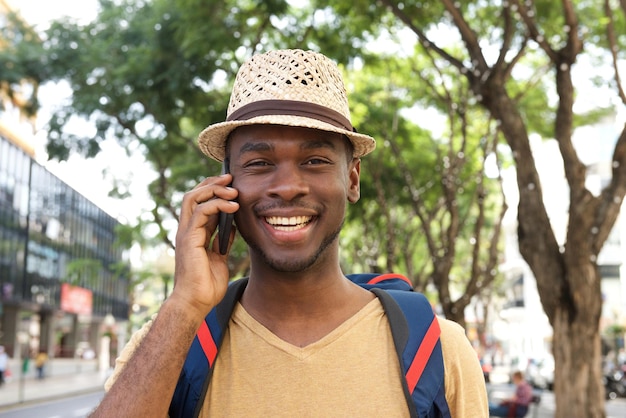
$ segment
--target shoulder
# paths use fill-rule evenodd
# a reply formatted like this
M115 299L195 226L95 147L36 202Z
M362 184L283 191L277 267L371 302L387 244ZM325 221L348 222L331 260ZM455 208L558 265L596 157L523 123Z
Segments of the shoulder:
M452 416L488 416L488 408L486 388L484 379L477 354L466 335L464 329L457 323L444 318L438 317L441 333L440 339L444 362L446 397L451 410Z
M440 339L444 356L444 361L448 362L476 363L480 369L477 353L471 345L465 333L465 330L458 323L441 317L437 317L441 331Z
M457 338L461 337L466 338L465 333L463 327L456 322L450 320L443 317L437 316L442 332Z
M441 331L440 339L445 363L446 367L453 363L463 366L474 368L474 365L480 369L478 354L471 345L465 333L465 330L458 323L444 318L437 317ZM482 370L481 375L482 378Z

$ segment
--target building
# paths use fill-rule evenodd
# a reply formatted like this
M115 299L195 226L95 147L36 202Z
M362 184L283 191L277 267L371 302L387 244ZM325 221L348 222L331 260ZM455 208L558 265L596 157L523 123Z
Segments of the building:
M1 304L0 343L6 347L10 355L25 355L33 351L44 350L55 356L73 356L88 347L97 352L102 333L113 331L103 328L112 326L111 315L117 323L128 320L129 306L128 268L122 265L123 250L115 246L115 232L118 222L113 218L48 171L12 140L7 132L0 125L0 300Z
M125 337L123 323L129 319L129 263L124 261L123 250L115 245L115 232L119 222L37 162L34 148L31 144L37 115L32 112L32 104L39 87L36 81L25 78L21 80L0 80L0 342L12 357L30 356L42 350L55 357L77 356L90 353L112 354L100 342L118 338L121 344ZM20 30L10 17L12 8L6 0L0 0L0 21L8 31L0 43L0 48L5 49L26 36L37 38L35 31L25 27ZM117 344L108 344L115 350Z

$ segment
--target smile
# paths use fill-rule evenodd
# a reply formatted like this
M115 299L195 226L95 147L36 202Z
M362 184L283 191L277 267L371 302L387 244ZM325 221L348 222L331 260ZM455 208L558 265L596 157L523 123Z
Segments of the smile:
M277 230L282 231L294 231L305 227L309 223L311 222L312 218L311 216L304 216L284 217L272 216L267 218L266 216L265 221Z

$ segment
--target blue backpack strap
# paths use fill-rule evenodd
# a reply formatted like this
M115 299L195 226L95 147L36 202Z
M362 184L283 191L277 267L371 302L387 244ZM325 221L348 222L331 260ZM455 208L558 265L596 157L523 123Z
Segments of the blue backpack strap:
M388 317L393 338L404 375L403 386L412 417L451 417L445 394L443 354L441 348L439 323L427 298L422 293L393 290L372 289L381 302Z
M373 273L361 273L359 274L352 274L345 276L351 281L366 289L370 290L375 288L380 289L391 289L411 291L413 290L413 286L410 280L403 275L392 273L379 274Z
M240 298L247 284L247 279L239 279L230 284L224 298L207 316L201 325L193 341L188 353L168 411L170 417L195 417L199 416L208 387L217 356L218 349L222 342L223 337L235 305Z
M445 394L443 354L441 348L439 323L428 300L423 294L413 291L412 284L409 279L402 275L394 273L382 274L348 274L349 279L363 287L372 291L379 298L388 318L394 342L404 375L403 386L411 417L451 417Z

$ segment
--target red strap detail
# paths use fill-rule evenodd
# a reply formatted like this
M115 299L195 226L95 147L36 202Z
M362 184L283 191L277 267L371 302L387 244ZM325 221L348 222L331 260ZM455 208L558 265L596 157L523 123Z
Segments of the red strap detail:
M410 285L412 287L414 286L413 285L410 280L406 277L400 274L392 273L385 273L387 274L382 274L375 277L371 279L368 283L369 284L376 284L389 279L399 279L404 281Z
M408 386L409 393L413 393L414 390L424 370L434 348L440 336L440 329L437 318L434 317L424 338L406 374L406 378Z
M209 329L205 321L203 321L197 333L197 336L202 348L209 363L209 367L213 367L215 359L217 355L217 347Z

